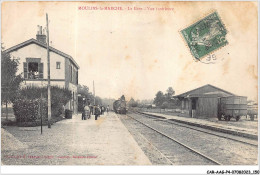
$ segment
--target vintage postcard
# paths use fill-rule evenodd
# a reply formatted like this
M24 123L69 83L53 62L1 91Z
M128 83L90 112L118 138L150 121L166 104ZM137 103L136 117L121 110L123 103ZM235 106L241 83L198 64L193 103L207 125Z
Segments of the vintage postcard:
M13 165L80 165L84 166L97 165L127 165L143 165L151 167L165 165L173 169L181 166L181 173L192 173L199 172L205 174L231 173L236 174L259 174L258 145L258 1L240 1L220 2L202 1L138 2L126 1L122 2L44 1L2 1L1 6L1 105L1 164L3 168ZM200 169L187 170L184 165L199 165ZM238 165L250 166L250 168L237 168ZM221 169L221 166L232 165L227 169ZM212 168L205 168L211 165L217 165Z

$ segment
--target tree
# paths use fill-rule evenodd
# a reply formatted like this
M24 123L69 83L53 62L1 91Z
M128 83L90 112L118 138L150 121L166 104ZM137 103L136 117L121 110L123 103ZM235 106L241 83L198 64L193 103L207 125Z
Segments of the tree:
M102 104L102 100L99 96L95 96L95 104L101 106Z
M132 106L133 103L135 103L135 101L132 97L128 102L128 105L131 106Z
M133 107L137 107L138 106L138 102L136 101L132 98L131 98L128 103L128 106Z
M102 105L102 98L101 98L97 96L93 97L95 96L90 92L89 91L89 87L85 85L80 85L79 83L78 88L78 93L81 94L82 97L85 98L85 102L83 102L88 104L88 105L92 104L90 105L94 105L94 98L95 100L95 105Z
M166 91L165 97L166 95L166 100L168 104L167 103L167 108L172 108L172 109L180 107L181 103L179 102L181 101L176 98L173 98L173 97L175 94L175 92L172 87L169 87ZM165 104L164 106L166 106Z
M86 104L85 103L89 105L90 104L94 105L94 95L90 92L89 91L89 87L85 85L80 85L79 83L78 88L78 94L79 94L83 97L81 98L85 98L85 101L82 103ZM96 101L96 98L95 99Z
M89 88L86 86L84 85L80 85L79 83L78 88L78 93L85 97L87 97L89 93Z
M3 51L3 47L2 46L1 53L1 97L1 103L6 105L6 119L8 119L8 103L11 103L13 99L17 96L17 92L19 88L20 83L23 81L21 74L17 75L16 75L18 70L19 60L15 58L11 58L10 54Z
M123 95L119 98L124 101L125 101L125 96Z
M102 102L104 106L108 106L108 104L111 108L112 107L115 100L116 99L110 98L102 98Z
M171 98L175 93L175 92L172 87L169 87L166 92L168 92L166 94L167 98Z
M165 109L169 107L169 103L166 101L164 101L161 106L162 109Z
M164 92L158 91L155 98L154 99L154 103L157 107L161 107L162 103L165 101L165 97L163 93Z

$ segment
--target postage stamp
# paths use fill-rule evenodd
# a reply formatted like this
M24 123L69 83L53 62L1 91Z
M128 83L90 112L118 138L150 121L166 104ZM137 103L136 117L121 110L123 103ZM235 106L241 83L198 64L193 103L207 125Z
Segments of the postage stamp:
M190 50L192 55L198 60L212 52L228 44L228 42L226 39L227 30L226 30L224 25L221 20L217 12L215 11L207 16L188 27L180 31L187 44Z

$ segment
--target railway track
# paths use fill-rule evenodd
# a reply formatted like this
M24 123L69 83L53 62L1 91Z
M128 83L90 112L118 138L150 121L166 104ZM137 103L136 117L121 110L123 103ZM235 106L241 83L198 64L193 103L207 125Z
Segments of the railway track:
M125 115L129 118L127 122L129 122L131 118L134 127L155 147L174 165L178 164L183 165L219 165L244 164L255 164L257 161L257 156L251 160L247 157L243 159L240 155L238 160L232 158L233 152L240 154L243 152L237 152L236 150L227 152L228 148L232 146L236 142L242 149L252 149L248 151L257 155L257 145L250 143L225 136L200 130L192 127L174 123L151 116L147 115L142 115L134 113ZM196 137L195 137L193 142L192 134L203 133L201 139L202 139L201 143L197 143L199 142ZM208 146L214 145L218 141L222 142L219 149L209 148L208 150ZM213 135L213 143L208 142L208 135ZM248 162L243 163L244 159ZM223 141L227 146L223 145ZM242 144L247 146L240 146ZM232 144L229 143L232 141ZM203 144L205 141L205 145Z
M185 148L181 150L183 157L184 158L188 158L190 163L196 161L196 163L200 163L212 165L220 165L222 164L212 158L207 156L192 148L182 143L176 139L154 128L148 125L141 121L140 121L133 117L129 115L126 115L129 117L146 127L166 138L168 139L168 141L176 143L182 147ZM175 162L172 158L175 153L172 155L166 150L160 151L163 155L164 154L167 159L173 164L175 164ZM193 156L187 156L187 154L193 153ZM192 160L192 157L196 158ZM158 139L161 141L162 141L162 139ZM190 152L191 153L187 153L188 152L186 151ZM149 143L153 144L152 142ZM170 145L169 142L168 145ZM183 152L187 152L185 153ZM199 155L199 159L198 157Z
M148 114L144 114L139 112L132 112L149 118L150 118L162 121L162 122L166 122L180 127L184 127L193 130L208 134L216 136L227 139L231 140L245 144L253 146L258 147L258 145L257 141L249 139L242 138L238 136L230 136L230 134L227 134L219 133L215 131L211 131L207 129L202 129L194 126L186 125L188 124L183 124L173 121L172 121L161 119L157 117L152 116ZM241 139L238 139L239 138Z

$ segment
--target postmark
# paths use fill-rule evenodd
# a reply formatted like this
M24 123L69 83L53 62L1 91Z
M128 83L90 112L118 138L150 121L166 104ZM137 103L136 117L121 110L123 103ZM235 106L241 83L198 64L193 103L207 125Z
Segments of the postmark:
M187 45L190 50L191 54L195 57L196 60L199 60L205 56L228 44L228 42L226 39L227 30L226 29L217 12L215 11L207 16L186 28L182 30L181 29L181 34L186 42Z

